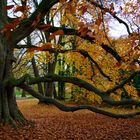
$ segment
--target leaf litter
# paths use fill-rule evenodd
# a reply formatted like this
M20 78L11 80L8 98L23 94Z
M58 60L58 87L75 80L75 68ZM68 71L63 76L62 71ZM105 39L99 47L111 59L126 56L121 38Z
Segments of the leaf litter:
M139 140L140 138L140 118L138 117L127 119L117 119L98 114L91 112L87 110L82 110L74 112L64 112L51 105L38 104L38 100L19 100L17 102L20 109L26 118L34 122L34 125L27 125L23 127L20 127L16 130L8 126L4 126L0 125L0 140Z

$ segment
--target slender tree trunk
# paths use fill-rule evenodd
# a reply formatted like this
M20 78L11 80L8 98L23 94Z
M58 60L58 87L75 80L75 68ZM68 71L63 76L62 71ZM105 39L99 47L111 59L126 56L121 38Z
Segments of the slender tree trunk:
M65 83L63 82L58 82L58 99L63 100L65 99ZM62 56L61 60L60 58L58 63L60 68L59 73L59 75L63 75L64 76L65 67L64 69L65 65L64 67L64 59Z
M35 58L33 56L32 60L31 60L34 73L35 78L36 77L39 77L39 73L38 69L36 65ZM41 93L43 96L43 88L41 83L39 83L37 84L39 93ZM27 38L27 45L32 45L31 39L29 35Z
M32 60L32 64L34 72L35 77L39 77L39 72L35 62L35 58L33 56ZM39 83L37 84L39 93L41 93L43 96L43 88L41 83Z
M48 82L47 84L46 82L45 96L50 97L52 97L57 96L53 94L56 93L55 89L56 91L54 82ZM56 63L56 59L55 62L51 63L48 63L48 74L54 74Z
M25 90L22 90L22 94L21 97L26 97L26 93Z

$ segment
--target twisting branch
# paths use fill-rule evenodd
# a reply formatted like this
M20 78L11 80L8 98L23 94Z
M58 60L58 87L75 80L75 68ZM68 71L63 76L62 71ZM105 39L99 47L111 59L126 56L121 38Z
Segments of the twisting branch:
M76 77L63 76L54 74L47 75L42 77L31 77L31 76L27 74L22 77L18 79L12 78L8 80L10 81L5 81L5 85L9 85L7 84L14 86L18 86L24 84L22 83L27 83L29 85L38 84L36 83L45 82L65 82L74 84L80 87L82 87L97 94L98 95L103 99L104 99L104 97L108 95L102 93L105 93L101 90L100 90L89 83L83 80Z
M59 30L63 30L64 34L67 35L76 35L83 39L87 40L92 43L95 43L96 41L94 37L90 37L89 35L81 36L81 34L78 30L64 27L56 27L50 26L48 30L45 32L49 32L53 33ZM109 46L105 44L101 44L101 46L104 50L112 55L116 60L120 62L121 60L121 58L117 52ZM42 30L42 29L38 27L38 29Z
M5 86L7 85L14 86L21 86L25 84L30 85L36 84L40 82L65 82L74 84L78 86L86 89L93 92L98 95L102 98L102 101L106 103L114 106L125 105L140 105L140 101L135 100L131 99L126 99L119 101L114 101L110 96L110 94L115 92L118 89L122 88L125 84L129 82L138 74L140 74L140 71L135 71L137 72L132 73L127 79L122 81L119 85L113 86L115 87L106 91L103 91L95 87L91 84L81 79L74 77L67 77L56 75L57 74L51 75L47 75L44 77L42 77L34 78L27 74L22 77L18 79L12 78L4 82ZM37 98L39 97L34 96Z
M56 106L58 108L63 111L69 112L73 112L78 110L87 109L93 112L109 116L109 117L120 118L128 118L133 117L137 115L140 115L140 111L126 114L117 114L107 111L104 110L100 108L89 105L85 105L73 106L68 106L61 103L54 99L47 97L45 97L40 94L39 94L35 91L29 86L25 84L21 84L23 85L19 85L18 87L23 89L33 96L34 97L38 99L42 102L46 103L47 104L52 104Z
M91 57L87 51L83 50L78 50L78 52L80 52L83 56L88 58L91 62L93 62L101 74L105 77L110 81L111 81L110 77L103 72L101 68L95 60Z
M135 71L137 72L134 72L126 79L122 81L122 82L111 89L107 90L106 93L109 94L117 90L118 89L122 88L125 84L131 81L136 75L140 74L140 71Z
M92 0L86 0L89 2L93 5L101 9L101 10L105 10L103 11L107 12L112 16L120 23L124 24L124 25L126 28L129 35L131 34L128 24L117 16L115 15L117 14L115 14L107 8L104 8L103 6Z
M59 2L59 0L42 0L40 4L39 4L37 9L34 11L30 17L24 20L20 23L18 28L17 28L12 32L13 36L11 40L9 42L12 44L16 44L24 38L28 36L29 34L35 30L39 23L50 9L52 6Z
M93 92L101 97L103 101L107 99L108 97L109 99L110 94L114 92L118 89L122 88L123 86L129 82L138 74L140 74L140 71L135 71L137 72L132 73L127 79L122 81L121 83L114 86L113 88L106 91L101 90L95 87L91 84L83 80L76 77L63 76L54 74L50 75L47 75L43 77L39 77L35 78L28 75L26 75L18 79L12 78L7 81L5 81L5 85L10 84L8 85L14 86L18 86L24 84L22 83L26 83L30 85L36 84L40 82L65 82L74 84L78 86L86 89Z

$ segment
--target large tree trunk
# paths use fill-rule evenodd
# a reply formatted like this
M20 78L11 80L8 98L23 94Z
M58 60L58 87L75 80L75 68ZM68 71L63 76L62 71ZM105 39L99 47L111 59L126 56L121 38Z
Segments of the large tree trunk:
M4 45L1 41L0 43L0 76L0 121L4 123L11 124L15 126L17 122L22 123L24 123L26 121L21 112L20 112L16 103L16 101L14 93L14 87L10 86L10 84L6 85L4 81L8 80L12 75L12 70L13 54L12 50L8 49L7 50L8 44Z

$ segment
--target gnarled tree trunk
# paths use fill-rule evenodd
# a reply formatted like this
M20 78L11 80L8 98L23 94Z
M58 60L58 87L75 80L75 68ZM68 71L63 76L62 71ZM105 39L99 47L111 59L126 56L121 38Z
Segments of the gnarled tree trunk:
M9 84L6 85L5 83L6 83L5 81L9 79L12 75L12 71L13 55L13 51L11 49L7 49L11 47L6 43L5 45L1 40L0 45L0 121L6 123L11 124L15 126L16 126L16 122L20 122L21 123L25 122L25 120L22 114L19 110L16 103L16 100L14 92L14 87L13 87Z

